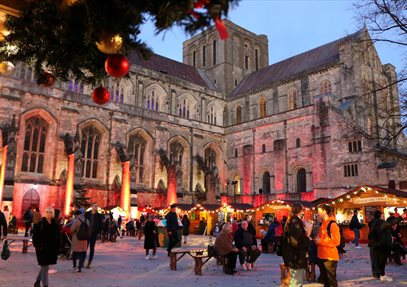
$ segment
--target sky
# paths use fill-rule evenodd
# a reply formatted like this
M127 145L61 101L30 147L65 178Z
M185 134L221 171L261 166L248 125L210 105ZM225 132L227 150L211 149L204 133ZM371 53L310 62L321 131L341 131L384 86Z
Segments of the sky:
M358 0L243 0L235 7L229 11L228 19L254 33L267 35L269 42L269 65L311 49L340 38L357 31L360 27L352 4ZM177 27L156 36L153 24L148 23L142 27L141 39L147 42L154 52L172 59L182 62L182 42L189 38L182 29ZM383 43L375 45L383 64L392 63L399 72L406 64L407 53L402 48Z

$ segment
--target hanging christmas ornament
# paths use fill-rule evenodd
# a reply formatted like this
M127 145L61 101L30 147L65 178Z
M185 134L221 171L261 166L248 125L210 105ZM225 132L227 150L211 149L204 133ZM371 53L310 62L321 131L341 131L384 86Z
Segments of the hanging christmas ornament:
M101 86L100 86L96 88L95 88L92 93L92 100L96 103L100 105L103 105L109 102L110 98L110 94L108 90L105 88Z
M220 38L223 40L227 39L229 35L228 34L224 21L222 21L219 17L215 17L214 19L216 28L217 28Z
M50 86L54 85L55 81L55 77L52 73L48 72L44 72L44 76L43 79L42 84L47 87L52 87Z
M100 37L99 36L99 41L95 43L97 47L102 53L109 54L116 54L121 50L123 42L122 38L119 34L115 35L111 33L102 33Z
M15 67L11 62L7 61L4 61L0 63L0 74L5 76L13 74Z
M109 55L106 60L105 63L105 69L108 74L113 77L119 78L124 76L128 73L130 66L130 64L128 60L125 56L119 54L115 54L113 55Z

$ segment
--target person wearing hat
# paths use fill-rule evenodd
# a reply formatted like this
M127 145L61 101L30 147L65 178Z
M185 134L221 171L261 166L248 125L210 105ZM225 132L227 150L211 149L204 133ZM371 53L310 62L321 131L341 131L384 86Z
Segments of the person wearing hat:
M179 241L178 234L178 217L175 211L177 206L176 204L171 204L170 207L170 211L166 216L166 226L168 234L168 239L169 237L167 252L168 250L168 256L170 256L171 251L174 246L176 246Z
M88 241L89 250L89 254L88 263L86 267L86 268L90 268L93 260L95 248L96 241L99 234L101 233L103 225L103 220L102 216L98 211L98 207L97 203L92 203L91 208L91 210L85 213L85 218L89 221L90 225L91 231L90 237Z

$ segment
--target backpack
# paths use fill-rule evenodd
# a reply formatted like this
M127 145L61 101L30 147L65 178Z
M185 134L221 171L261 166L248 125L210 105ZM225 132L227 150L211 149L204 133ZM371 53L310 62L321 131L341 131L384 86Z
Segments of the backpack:
M3 260L7 260L10 256L10 251L9 249L7 240L4 240L3 245L3 247L1 253L1 257Z
M77 232L77 238L80 240L88 240L90 236L89 228L87 224L86 225L86 221L87 220L83 221L78 218L78 219L81 223L79 228Z
M345 243L343 239L343 232L342 230L336 222L337 221L331 220L328 224L327 229L327 233L330 238L332 238L331 235L330 228L333 223L337 224L339 228L340 234L340 244L335 248L337 248L339 252L340 251L345 247Z
M282 224L278 224L275 228L274 232L274 236L277 237L281 237L283 233L283 229Z

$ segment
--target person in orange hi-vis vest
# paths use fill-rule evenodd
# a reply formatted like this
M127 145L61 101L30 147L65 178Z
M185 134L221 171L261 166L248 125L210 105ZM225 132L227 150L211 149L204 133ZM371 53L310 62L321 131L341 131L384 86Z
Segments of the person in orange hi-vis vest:
M320 272L320 276L317 282L324 284L324 287L337 287L338 285L336 277L336 273L337 265L339 260L339 256L337 248L340 244L340 230L335 218L332 214L332 208L328 205L324 205L319 207L318 208L318 214L322 220L322 224L318 236L314 240L317 245L317 255L319 264Z

